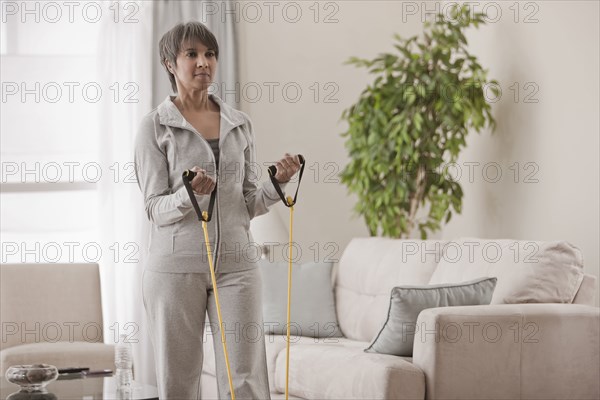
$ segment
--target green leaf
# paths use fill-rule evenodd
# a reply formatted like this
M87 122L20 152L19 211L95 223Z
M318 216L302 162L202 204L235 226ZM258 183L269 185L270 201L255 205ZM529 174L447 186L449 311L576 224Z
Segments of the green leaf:
M413 90L408 90L404 92L404 100L410 105L414 103L416 99L416 95Z
M450 211L448 211L445 219L445 223L448 223L450 220L452 216L452 212Z
M423 119L421 115L421 114L418 113L414 115L413 119L413 123L418 131L422 131L421 130Z

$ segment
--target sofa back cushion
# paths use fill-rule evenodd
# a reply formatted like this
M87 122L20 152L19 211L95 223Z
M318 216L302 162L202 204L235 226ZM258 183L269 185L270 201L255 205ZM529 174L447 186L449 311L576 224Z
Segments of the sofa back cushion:
M499 240L470 238L463 238L446 243L441 260L428 283L433 284L456 283L483 277L496 277L498 281L490 304L513 303L572 303L584 277L582 256L579 249L564 241L543 242L539 241L522 241L506 239Z
M99 267L96 263L34 264L25 263L21 264L0 264L0 314L3 334L3 338L0 349L30 343L65 341L92 342L103 342L103 323Z
M336 310L339 326L345 337L356 340L368 342L379 332L386 318L392 288L401 285L423 285L428 283L436 266L441 259L444 242L431 240L426 241L393 239L377 237L354 238L345 249L339 263L335 280L335 292Z
M331 279L332 263L324 262L317 263L309 262L305 263L295 263L292 267L292 283L290 313L290 334L297 336L306 336L318 338L338 337L342 336L337 323ZM270 262L266 259L259 261L262 285L263 321L264 331L270 334L287 335L288 262Z

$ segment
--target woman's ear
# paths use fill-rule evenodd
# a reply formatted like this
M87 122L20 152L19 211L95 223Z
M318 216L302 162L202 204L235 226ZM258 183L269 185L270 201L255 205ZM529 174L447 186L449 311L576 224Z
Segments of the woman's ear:
M165 59L165 63L169 72L173 74L174 74L172 66L170 62L168 61L170 60Z

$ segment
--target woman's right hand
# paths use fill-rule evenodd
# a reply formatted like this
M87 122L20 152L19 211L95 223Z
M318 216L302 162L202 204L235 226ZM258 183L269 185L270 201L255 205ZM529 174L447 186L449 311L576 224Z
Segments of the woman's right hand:
M191 184L194 193L198 195L207 195L211 194L214 189L216 185L215 180L206 174L206 171L195 165L190 171L196 172L196 176L192 179Z

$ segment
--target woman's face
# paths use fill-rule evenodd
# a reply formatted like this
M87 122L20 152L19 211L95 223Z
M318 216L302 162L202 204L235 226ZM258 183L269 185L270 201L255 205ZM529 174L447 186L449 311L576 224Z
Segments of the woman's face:
M184 43L180 52L177 58L177 66L171 66L171 71L175 76L176 81L179 92L184 91L207 90L213 80L217 65L217 61L214 50L207 47L199 41L192 43Z

